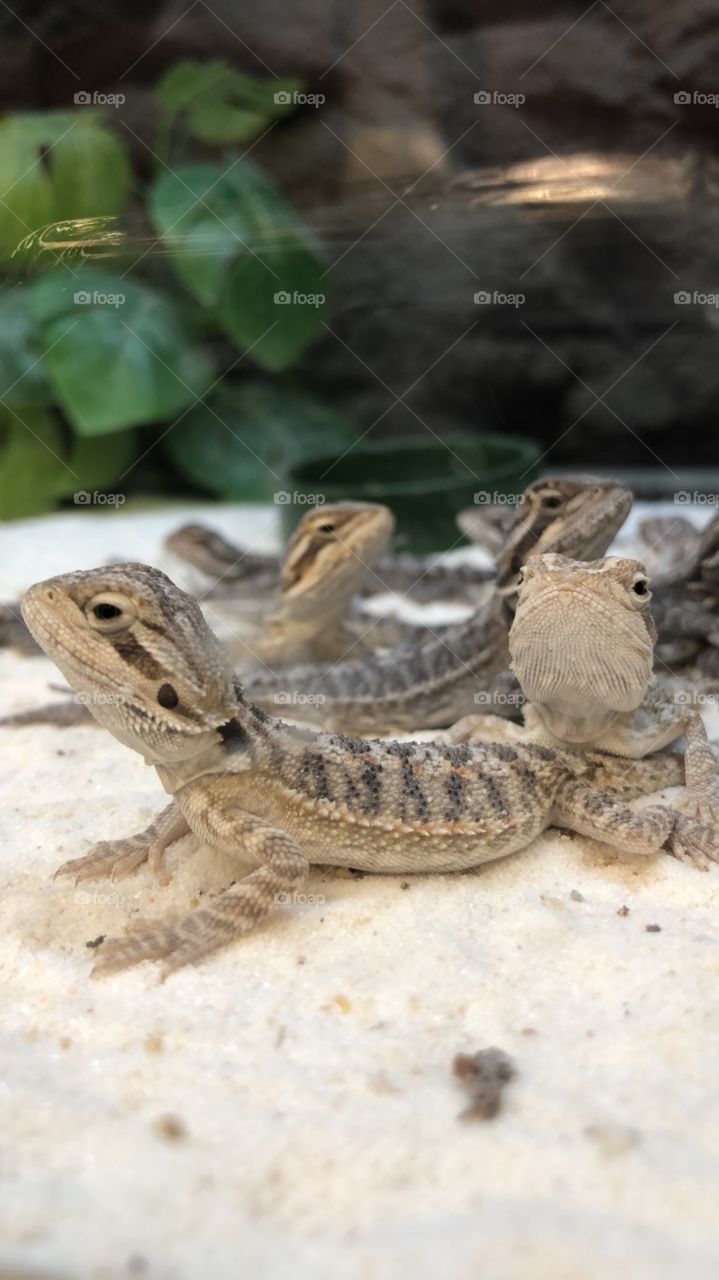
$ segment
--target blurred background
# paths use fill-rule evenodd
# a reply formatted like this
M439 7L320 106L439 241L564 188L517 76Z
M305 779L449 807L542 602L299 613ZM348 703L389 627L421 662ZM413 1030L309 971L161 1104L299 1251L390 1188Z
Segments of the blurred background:
M1 8L3 118L0 130L0 513L5 518L37 514L63 506L192 496L265 502L301 484L390 500L405 485L432 500L440 472L457 509L494 485L513 493L541 470L585 469L622 475L649 498L718 487L719 448L714 427L719 376L718 102L719 18L710 2L548 0L543 6L465 0L198 0L25 3Z

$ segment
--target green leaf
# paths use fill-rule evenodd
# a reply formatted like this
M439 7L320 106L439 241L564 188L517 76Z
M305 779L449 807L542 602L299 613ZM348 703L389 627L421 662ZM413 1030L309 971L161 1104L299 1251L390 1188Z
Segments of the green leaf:
M129 195L131 176L124 147L106 128L98 113L81 111L76 113L48 112L10 117L0 125L0 189L4 195L0 207L0 256L8 257L24 238L53 222L96 215L110 215L119 212Z
M166 110L174 112L187 108L196 100L211 94L220 94L228 81L230 69L227 63L220 61L200 63L189 59L176 64L161 79L155 87L155 93L160 103Z
M322 331L326 286L322 259L314 238L276 188L252 166L245 163L234 167L226 176L246 221L251 252L240 255L228 275L219 304L218 318L228 335L243 348L251 349L251 358L263 368L274 371L288 367Z
M288 467L295 461L312 454L349 446L359 436L356 427L307 396L290 392L268 383L241 382L222 386L207 403L196 406L166 437L166 450L183 476L213 493L238 500L267 501L284 485Z
M212 376L212 363L181 324L171 301L146 285L86 270L73 277L66 272L50 274L31 285L35 310L41 321L48 350L45 360L46 371L62 407L79 434L102 434L128 426L165 419L183 411L206 390Z
M243 247L249 228L233 187L216 165L198 164L189 166L179 166L174 172L162 172L150 189L149 204L151 219L159 233L166 236L174 269L184 284L204 306L213 306L218 302L227 274L228 264Z
M244 75L222 61L204 63L184 61L169 70L156 87L156 94L167 116L166 126L180 112L187 112L186 126L190 135L210 145L220 145L245 140L260 132L266 124L293 109L295 92L301 87L301 82L294 79L261 79Z
M251 358L266 370L275 371L288 367L322 331L327 283L319 250L312 235L274 186L248 163L235 167L228 175L249 228L254 230L255 254L242 254L229 273L219 307L219 319L226 331L241 347L252 347Z
M130 193L132 181L131 169L125 149L114 135L102 128L83 124L66 135L49 156L55 195L56 218L82 218L117 214L123 207Z
M64 473L56 490L58 496L67 496L81 490L87 491L106 490L117 482L122 482L123 473L132 461L135 450L135 436L133 431L127 430L94 437L74 437L68 463L74 474Z
M4 193L0 209L0 257L9 258L24 236L53 220L54 197L49 176L43 170L19 131L8 122L0 126L0 190Z
M249 349L253 360L268 371L278 371L290 366L310 343L322 333L326 298L320 263L314 255L297 243L288 242L282 246L265 249L259 256L244 255L234 265L228 277L219 308L219 320L228 335L242 348Z
M191 133L198 140L211 144L220 145L247 140L260 132L265 122L265 116L241 107L234 107L224 101L209 99L194 106L191 115Z
M32 295L26 287L19 286L0 293L0 400L12 408L20 408L27 406L50 405L54 398L46 376L42 359L44 347L38 322L32 311L31 303Z
M272 371L287 368L322 331L325 285L320 254L313 237L275 187L247 163L239 162L226 172L213 165L181 166L172 173L163 173L154 185L150 197L151 216L159 232L167 237L173 266L184 283L205 306L217 307L218 320L227 334L261 366Z
M49 413L41 409L29 409L17 414L0 406L0 518L7 519L37 514L52 508L61 485L74 479L62 460L62 441L59 427Z

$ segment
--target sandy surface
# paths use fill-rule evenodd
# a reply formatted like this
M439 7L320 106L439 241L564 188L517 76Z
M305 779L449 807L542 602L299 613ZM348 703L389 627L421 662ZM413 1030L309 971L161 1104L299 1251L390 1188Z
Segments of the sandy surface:
M60 861L83 853L95 839L133 832L146 824L165 799L153 772L100 729L1 731L0 1267L15 1277L23 1267L46 1277L244 1280L244 1276L392 1280L401 1275L475 1280L604 1280L609 1275L693 1280L718 1274L719 1120L715 1087L719 1047L719 868L704 875L676 862L622 862L588 840L547 834L523 853L463 876L355 879L349 872L315 871L306 886L307 900L282 911L235 948L160 985L152 965L92 983L88 943L142 914L162 914L234 879L238 867L182 840L172 849L160 884L145 870L126 880L79 885L51 878ZM176 511L153 515L75 513L0 529L3 598L50 572L91 565L114 553L160 563L159 540L182 516ZM494 1045L510 1053L518 1070L498 1119L483 1124L458 1120L466 1100L451 1073L452 1056ZM0 654L1 712L43 701L56 671L47 660ZM275 513L215 510L215 523L271 547Z

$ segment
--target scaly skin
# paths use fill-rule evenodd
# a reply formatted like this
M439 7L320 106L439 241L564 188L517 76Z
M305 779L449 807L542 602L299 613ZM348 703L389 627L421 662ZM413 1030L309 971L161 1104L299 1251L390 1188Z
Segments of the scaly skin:
M717 649L719 642L719 516L715 517L701 533L682 515L649 519L642 522L639 532L647 548L643 556L652 572L654 597L653 612L659 638L655 651L655 667L658 672L679 671L690 677L716 676L719 668Z
M231 601L255 600L256 596L277 589L281 573L281 565L278 557L254 555L231 543L215 531L201 524L187 524L166 538L165 547L180 559L198 569L214 581L203 590L203 596ZM406 552L381 556L376 571L363 586L366 595L389 591L408 595L417 602L426 602L442 599L474 600L479 592L494 575L492 571L472 564L444 564L438 556L418 556Z
M342 655L356 640L347 623L351 601L371 574L373 564L392 536L395 521L388 508L379 504L342 502L313 509L304 516L289 543L281 565L279 588L253 638L243 645L243 657L267 667L302 661L330 661ZM229 649L230 657L237 662L241 656L236 646Z
M330 667L309 666L290 669L278 677L253 675L247 683L251 698L269 712L291 701L293 716L308 722L343 731L380 733L450 725L470 708L477 693L495 688L508 666L508 630L512 614L511 596L517 573L528 555L545 551L565 552L580 556L593 555L606 549L629 511L632 497L625 488L609 482L568 479L544 480L530 486L516 514L512 530L498 561L497 586L490 600L465 621L371 659L342 661ZM512 710L512 701L497 704Z
M672 699L653 682L653 652L656 633L650 610L652 596L647 572L641 562L612 556L585 564L560 555L541 555L530 560L524 570L509 640L513 668L525 696L524 720L529 739L566 750L599 751L635 759L650 755L685 736L686 797L681 804L703 821L719 823L719 785L714 758L701 717L685 695ZM497 736L489 718L464 718L450 734L453 742Z
M466 869L523 848L551 822L587 834L627 853L645 856L665 851L701 866L719 858L718 833L659 804L633 814L618 797L632 785L642 791L642 762L621 762L616 793L592 785L594 775L611 783L611 759L593 760L540 746L461 746L370 741L292 728L247 703L196 603L154 568L131 564L58 576L33 586L24 598L24 616L35 638L114 736L153 765L173 802L143 834L98 845L86 856L59 869L79 877L128 873L147 859L157 866L167 845L188 831L218 850L251 857L257 869L196 911L166 924L149 923L103 945L95 969L103 974L146 959L164 959L167 970L198 960L251 930L277 901L298 890L311 862L355 867L377 872L426 873Z
M383 733L395 729L451 724L466 710L478 690L494 690L505 710L514 713L515 684L508 675L507 631L512 611L505 598L523 560L536 548L586 555L605 548L630 509L631 495L620 486L587 478L556 480L549 478L530 485L513 517L507 542L498 559L497 587L488 604L476 612L466 623L433 629L377 658L346 660L327 670L325 664L290 669L281 675L252 675L252 687L258 701L273 712L291 705L293 717L335 728ZM0 720L1 725L16 727L37 723L68 725L93 723L83 707L73 703L39 707Z

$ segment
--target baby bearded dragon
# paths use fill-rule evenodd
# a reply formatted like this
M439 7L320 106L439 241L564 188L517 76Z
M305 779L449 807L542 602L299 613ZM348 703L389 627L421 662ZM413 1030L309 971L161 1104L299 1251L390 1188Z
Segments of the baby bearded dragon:
M327 661L357 644L352 631L344 623L344 615L379 553L391 537L395 520L387 507L377 504L344 502L315 509L305 515L291 539L281 566L280 588L272 610L250 640L235 632L224 642L231 660L243 665L262 663L265 667L314 658ZM96 723L81 703L70 701L49 704L2 718L0 725L19 726L35 723L53 723L65 726ZM41 652L20 617L15 630L27 636L26 650Z
M167 536L164 543L165 549L185 563L218 580L214 585L203 591L204 595L211 596L215 594L237 600L246 598L253 599L276 589L279 581L279 560L276 555L255 553L231 543L215 530L198 523L188 523Z
M281 566L277 557L254 555L229 542L213 530L200 524L187 524L166 538L165 548L215 581L202 590L203 597L231 601L254 600L256 595L275 590L280 582ZM380 557L376 572L363 586L364 594L375 594L386 591L406 594L416 601L425 603L439 599L475 599L494 574L491 569L468 563L447 564L437 555L423 557L406 553L395 553ZM504 509L510 517L513 509Z
M398 646L379 658L341 662L328 669L323 665L292 668L282 676L252 674L248 679L257 702L272 712L292 701L294 716L333 728L376 732L451 724L467 709L476 690L499 685L505 694L515 688L505 671L508 665L507 634L511 614L504 597L523 562L534 547L590 556L604 551L631 508L631 493L617 484L579 477L556 480L550 478L530 484L513 516L509 536L498 558L497 589L488 603L465 623L421 632L425 638ZM35 708L1 719L0 724L14 727L37 723L70 725L95 723L82 704L68 702ZM504 707L512 710L512 698L505 698Z
M245 648L253 659L271 667L284 663L315 660L329 661L341 655L353 644L354 636L345 622L351 601L370 574L372 566L390 539L394 528L394 519L389 509L383 505L347 501L314 509L304 516L289 543L281 565L279 591L273 607L258 629L258 634ZM230 646L230 658L237 659L239 654Z
M503 731L504 739L531 740L567 750L598 751L635 759L651 755L685 735L686 807L704 821L719 822L719 787L717 767L700 714L682 701L671 703L664 691L653 685L653 652L656 633L650 611L651 594L647 572L638 560L610 557L585 564L554 553L533 557L523 570L509 642L513 670L525 695L524 722L529 736ZM455 742L498 737L495 717L469 717L455 725L447 739Z
M80 878L127 873L148 859L156 865L166 847L187 831L217 849L253 860L256 869L196 911L166 924L151 923L105 944L94 968L102 974L147 959L164 959L168 970L193 962L251 930L277 902L296 892L311 862L354 867L377 872L421 873L463 870L523 848L550 823L588 834L628 854L649 855L664 851L701 866L719 858L719 835L696 821L658 804L635 815L610 792L594 788L592 761L542 746L448 745L370 741L294 728L246 703L220 647L196 603L156 569L130 564L68 574L36 584L24 597L24 616L33 635L105 727L154 767L173 801L141 835L97 844L88 855L59 869ZM641 792L643 762L623 763L618 780L626 787L625 769Z
M469 709L476 691L490 688L509 665L507 638L512 606L507 598L521 565L532 552L554 551L589 557L604 552L631 508L631 493L615 483L586 478L540 480L528 488L515 515L513 527L497 564L497 587L488 602L465 621L372 658L339 662L328 668L310 665L287 670L280 678L253 674L248 681L248 693L257 704L269 711L277 710L278 698L286 699L288 689L301 696L293 713L308 722L339 730L380 733L450 725Z

